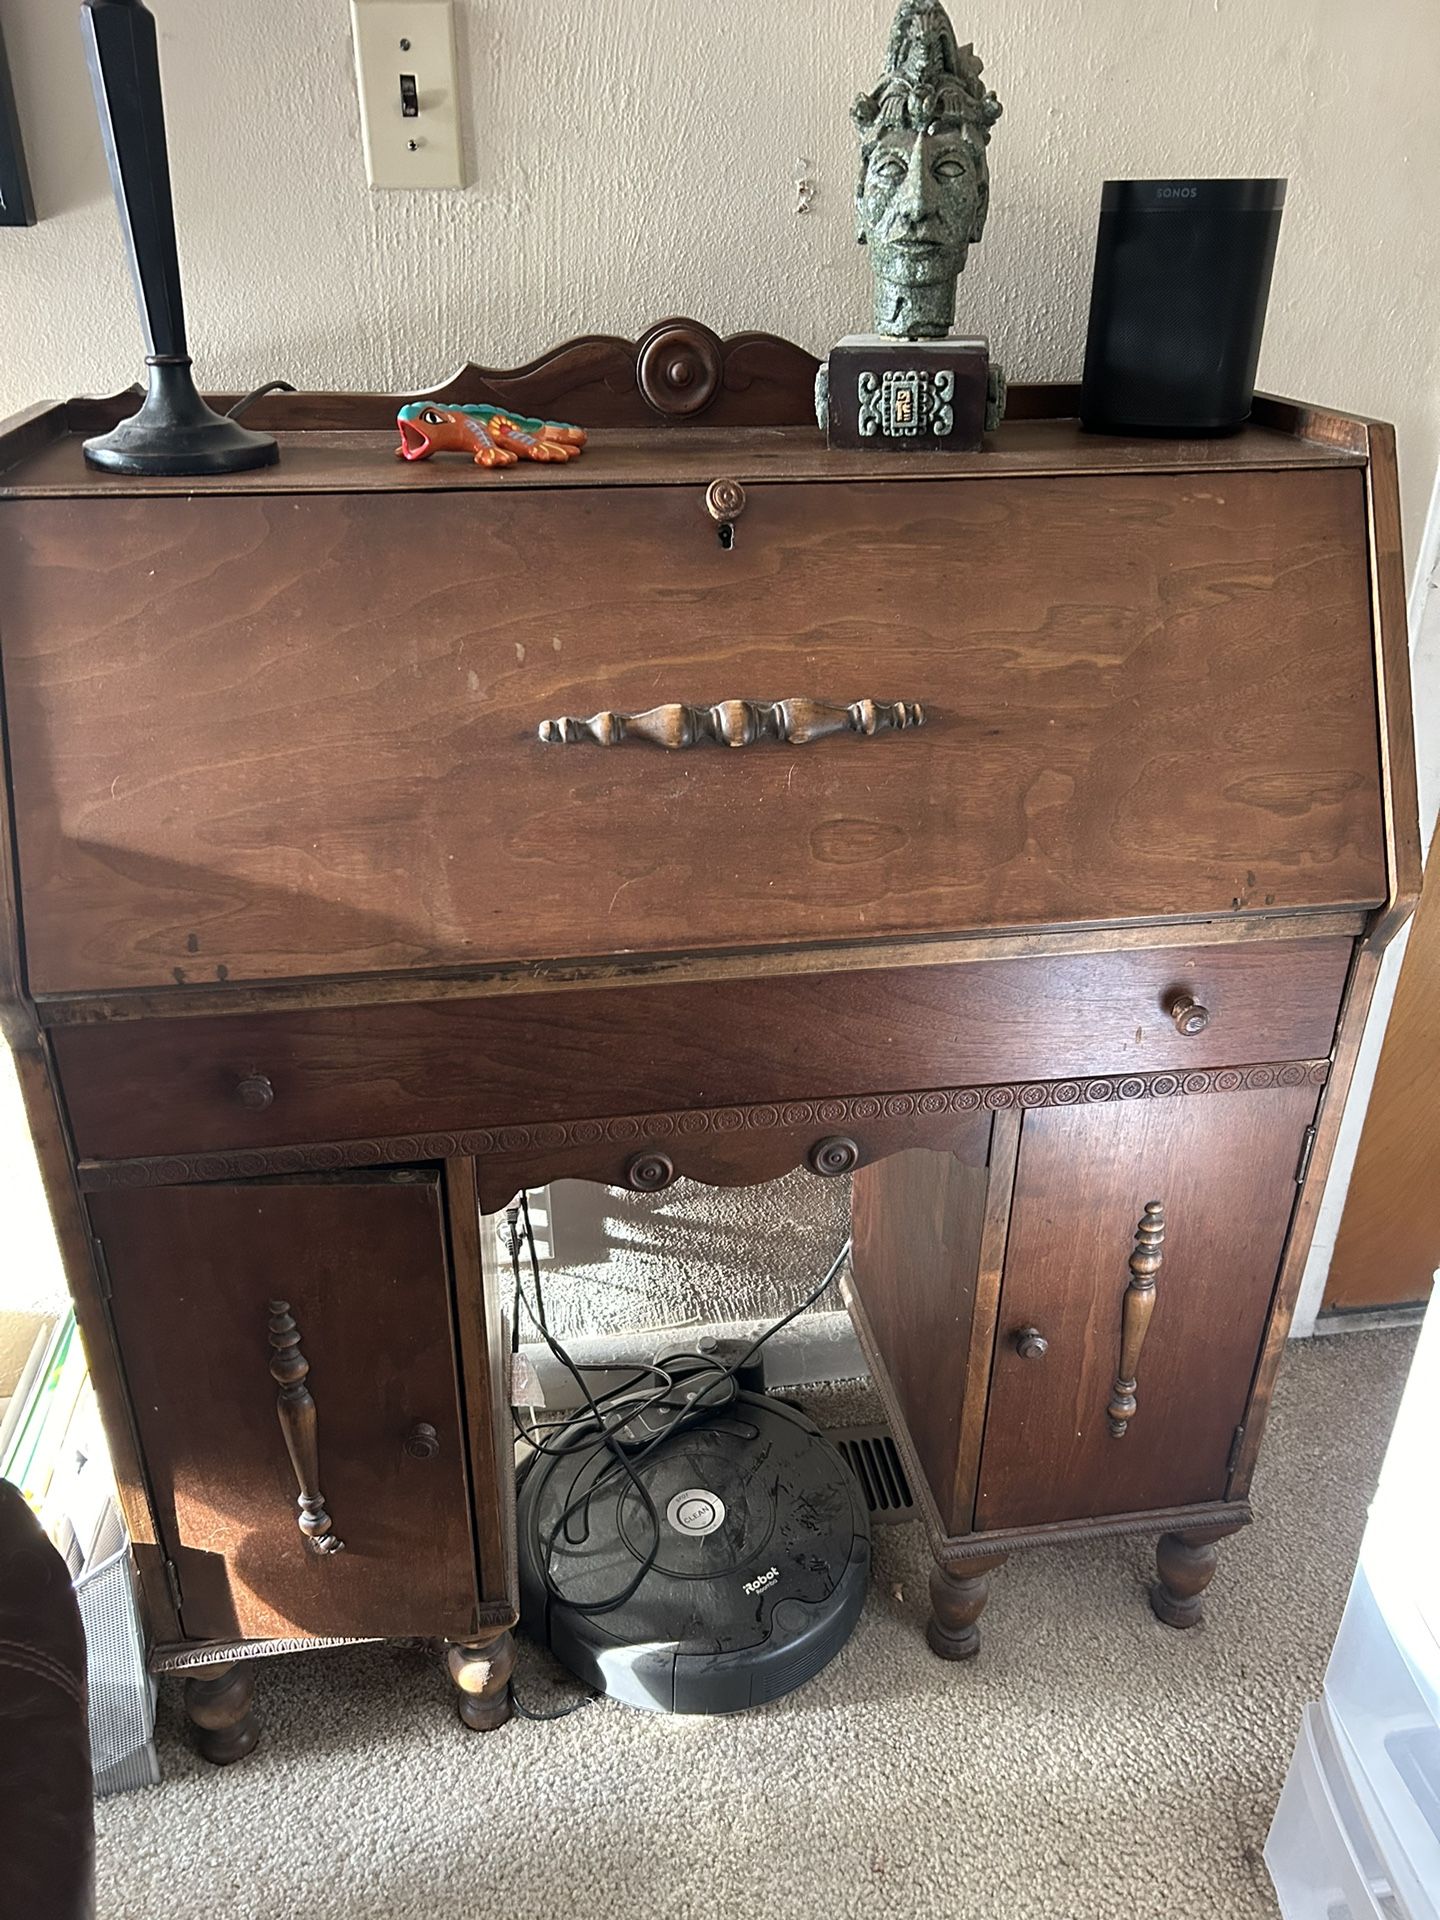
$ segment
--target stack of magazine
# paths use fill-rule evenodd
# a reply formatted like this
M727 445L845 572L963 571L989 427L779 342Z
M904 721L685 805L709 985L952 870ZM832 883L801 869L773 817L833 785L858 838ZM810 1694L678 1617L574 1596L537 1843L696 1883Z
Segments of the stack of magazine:
M0 1475L18 1486L76 1578L115 1550L121 1538L115 1506L113 1476L80 1338L72 1310L59 1319L38 1321L27 1356L0 1420Z
M116 1500L112 1468L73 1310L56 1319L0 1314L0 1476L17 1485L69 1566L86 1635L91 1753L98 1795L154 1783L160 1777L153 1741L155 1688L148 1671L126 1533Z

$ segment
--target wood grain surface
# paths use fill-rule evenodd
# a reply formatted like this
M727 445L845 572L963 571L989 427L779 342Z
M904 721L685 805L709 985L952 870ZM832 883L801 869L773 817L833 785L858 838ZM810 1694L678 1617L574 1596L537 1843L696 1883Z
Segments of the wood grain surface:
M590 427L694 428L693 413L678 421L661 417L641 393L640 343L608 335L584 335L554 347L518 369L492 369L470 362L429 394L388 395L354 390L273 392L253 401L246 415L251 425L273 433L388 431L402 402L430 397L466 403L483 400L529 413L580 419ZM813 428L815 356L794 343L763 333L744 333L720 342L723 379L704 417L709 425ZM1219 442L1167 443L1181 460L1204 449L1282 438L1311 443L1311 451L1332 450L1365 457L1374 420L1257 391L1247 429ZM79 437L105 431L137 411L143 393L139 383L113 395L40 403L0 423L0 469L17 464L42 440L66 434ZM1079 381L1023 381L1008 384L1003 427L986 441L992 447L1020 424L1044 421L1077 431L1081 389ZM206 394L215 409L229 412L241 394ZM679 325L708 331L701 322L681 321Z
M88 1159L218 1150L778 1100L800 1100L904 1089L1204 1068L1327 1055L1353 942L1337 939L976 962L963 966L568 992L543 999L449 1001L56 1029L51 1036L78 1151ZM1181 1035L1167 1009L1180 994L1202 1001L1211 1016L1203 1032ZM243 1105L241 1088L258 1077L273 1091L268 1106Z
M1389 884L1386 902L1371 928L1371 939L1379 947L1387 943L1410 916L1420 895L1423 863L1418 808L1416 756L1398 472L1394 428L1375 422L1368 429L1367 507L1369 511L1378 698L1381 711L1380 738Z
M1239 1093L1222 1101L1159 1101L1089 1110L1048 1110L1024 1116L976 1512L977 1529L1024 1527L1071 1518L1213 1501L1223 1497L1293 1206L1302 1138L1317 1105L1313 1086ZM1150 1199L1164 1203L1166 1226L1164 1260L1138 1374L1138 1409L1122 1440L1112 1437L1107 1411L1120 1352L1122 1313L1137 1222ZM1050 1343L1043 1359L1021 1357L1015 1335L1031 1325Z
M440 1183L436 1176L363 1176L110 1194L92 1199L91 1218L105 1251L112 1287L112 1309L164 1540L179 1573L183 1629L189 1639L300 1635L465 1635L475 1620L475 1567L457 1395ZM297 1529L296 1484L277 1416L267 1337L268 1300L288 1298L302 1334L317 1417L320 1487L345 1551L320 1558ZM405 1450L406 1435L422 1420L435 1428L441 1446L435 1458L417 1460Z
M1362 475L1350 471L1017 481L755 488L727 553L696 489L358 498L9 502L0 516L0 564L10 584L3 640L30 987L45 992L352 973L596 952L652 951L1376 903L1386 895ZM921 700L928 722L917 732L734 752L541 746L535 729L561 713L787 696Z
M1315 1116L1303 1182L1292 1215L1246 1412L1244 1434L1226 1490L1226 1500L1244 1499L1249 1492L1283 1357L1363 1038L1382 956L1379 946L1361 941L1356 947L1341 1006L1329 1072Z
M965 965L981 961L1163 949L1183 941L1186 948L1285 943L1297 939L1364 937L1374 915L1357 908L1203 920L1151 920L1119 926L828 942L713 950L700 956L675 953L491 964L481 967L413 973L355 975L282 983L235 985L213 982L102 993L35 996L31 1024L46 1029L228 1014L256 1014L414 1002L544 995L585 988L614 991L652 984L684 984Z
M1327 1278L1323 1305L1328 1310L1362 1310L1429 1300L1440 1259L1440 1132L1436 1109L1436 1064L1440 1059L1440 869L1437 865L1426 885L1408 940Z
M463 1400L462 1425L466 1440L482 1609L492 1609L502 1603L513 1611L519 1606L513 1548L515 1490L508 1311L501 1304L502 1276L492 1248L482 1247L476 1162L456 1157L445 1164L445 1183Z
M852 1282L906 1419L912 1441L946 1532L959 1533L968 1527L970 1515L955 1513L954 1494L965 1398L958 1388L971 1347L990 1176L987 1149L994 1117L981 1114L969 1122L980 1143L963 1157L921 1149L903 1152L856 1173L852 1190L853 1245ZM944 1379L937 1379L937 1360L943 1355Z
M704 484L721 475L745 481L851 481L868 477L907 482L934 477L933 462L916 462L910 454L832 450L813 426L719 429L702 423L667 432L644 428L596 428L581 459L562 465L525 462L513 469L487 470L460 456L438 456L416 464L397 460L393 408L389 427L359 431L344 427L276 432L282 458L276 467L212 479L199 476L137 480L86 467L78 435L54 436L48 420L22 436L16 464L0 472L0 498L137 499L293 495L323 493L549 492L660 484ZM990 479L1004 475L1261 472L1362 466L1364 457L1254 425L1229 438L1190 442L1084 434L1074 420L1010 418L979 453L938 456L949 479Z

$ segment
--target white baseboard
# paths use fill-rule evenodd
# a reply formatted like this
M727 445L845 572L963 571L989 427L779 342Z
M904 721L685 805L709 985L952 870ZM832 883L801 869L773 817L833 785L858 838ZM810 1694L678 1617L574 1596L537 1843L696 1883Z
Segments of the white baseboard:
M807 1314L776 1334L763 1349L764 1378L767 1389L860 1380L869 1374L848 1315L841 1310ZM693 1350L702 1338L753 1341L766 1331L768 1321L739 1321L656 1329L605 1336L581 1336L563 1343L577 1365L614 1367L616 1379L665 1351ZM579 1393L571 1377L543 1344L534 1343L521 1345L514 1397L518 1404L563 1410L581 1404ZM594 1374L588 1381L594 1392L616 1382Z
M1311 1332L1314 1337L1390 1330L1407 1327L1418 1327L1424 1319L1426 1308L1424 1302L1407 1305L1371 1310L1344 1311L1323 1313L1315 1319Z

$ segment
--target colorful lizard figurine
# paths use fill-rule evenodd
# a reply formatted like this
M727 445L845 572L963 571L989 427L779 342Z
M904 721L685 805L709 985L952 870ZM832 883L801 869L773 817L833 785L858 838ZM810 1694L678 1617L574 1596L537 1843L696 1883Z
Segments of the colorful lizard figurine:
M475 463L489 468L515 465L521 457L536 461L562 462L578 457L586 442L586 431L573 425L524 417L487 404L445 405L419 401L401 407L396 418L400 436L397 457L410 461L424 460L436 452L451 451L470 453Z

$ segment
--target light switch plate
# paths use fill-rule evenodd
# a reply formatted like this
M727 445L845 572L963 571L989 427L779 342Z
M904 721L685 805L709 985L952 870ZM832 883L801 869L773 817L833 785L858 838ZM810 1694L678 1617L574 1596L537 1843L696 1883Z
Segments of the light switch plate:
M372 188L454 189L463 185L456 60L451 0L351 0L358 89L367 175Z

